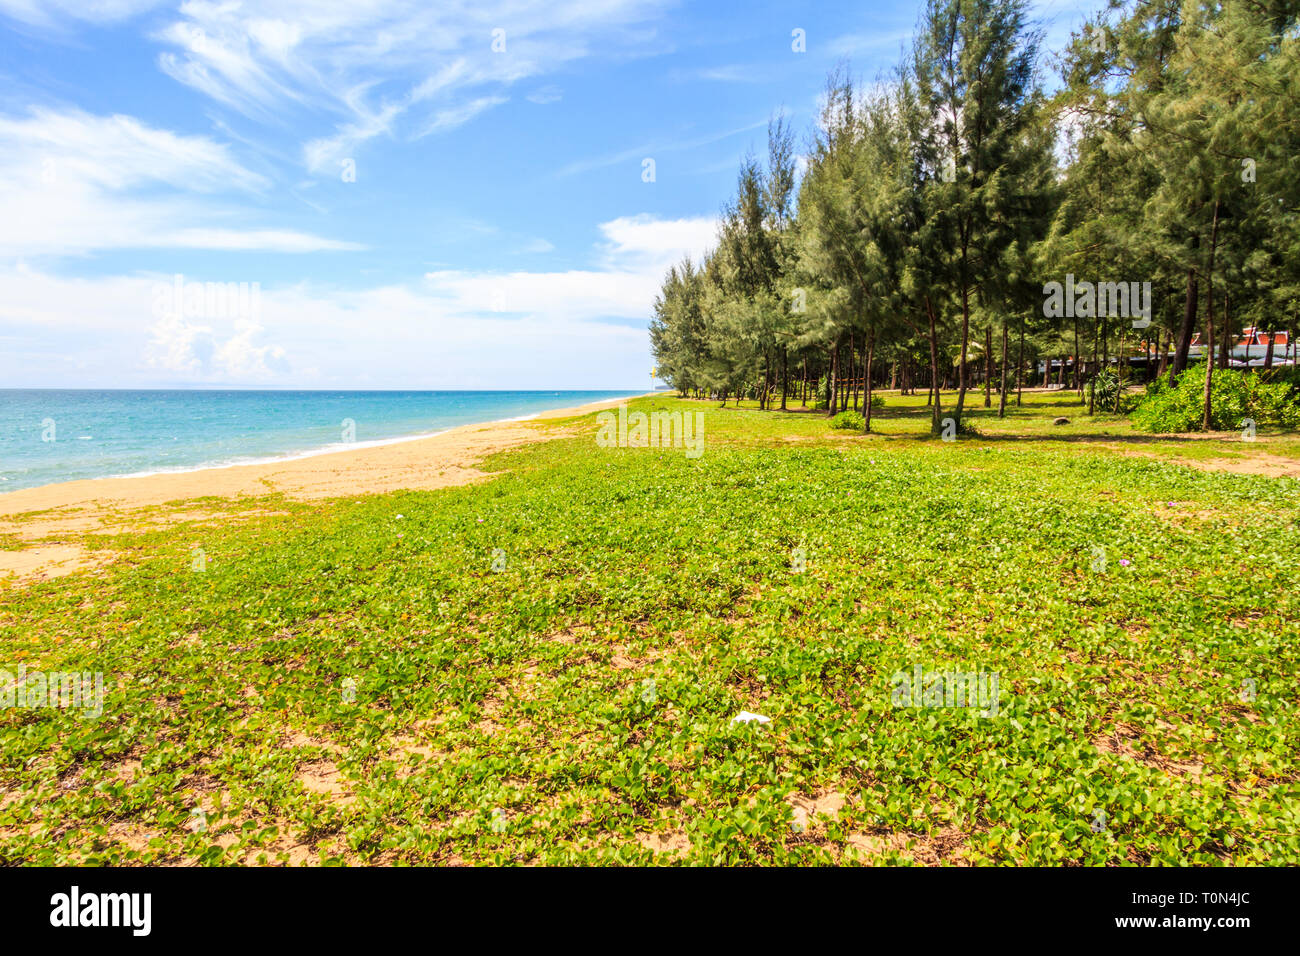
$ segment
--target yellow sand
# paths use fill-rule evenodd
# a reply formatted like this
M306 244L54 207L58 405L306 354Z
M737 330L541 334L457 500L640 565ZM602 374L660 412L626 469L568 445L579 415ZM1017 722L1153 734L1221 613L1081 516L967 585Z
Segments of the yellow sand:
M0 576L41 577L64 574L103 562L104 556L59 541L63 533L126 527L141 524L128 516L132 510L176 501L215 496L225 498L282 493L294 499L314 499L384 492L400 489L430 489L472 483L492 476L475 466L490 454L526 443L556 437L565 432L541 427L536 423L615 406L629 399L620 398L541 413L525 421L461 426L427 438L328 453L286 461L136 477L70 481L0 495L0 533L16 534L25 540L42 541L40 546L17 551L0 551Z

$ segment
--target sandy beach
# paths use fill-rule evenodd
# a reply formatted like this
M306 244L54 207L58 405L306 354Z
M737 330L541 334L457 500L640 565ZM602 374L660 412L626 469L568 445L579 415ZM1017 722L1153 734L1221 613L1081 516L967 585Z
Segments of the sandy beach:
M316 499L381 493L402 489L435 489L485 480L494 475L476 466L488 455L523 444L560 437L570 432L546 422L617 406L630 399L624 397L538 413L521 420L464 425L424 438L264 463L141 476L72 481L0 494L0 533L39 543L18 551L0 550L0 576L40 577L61 575L102 562L79 546L58 540L61 535L122 529L169 520L167 515L142 516L132 513L166 503L205 498L233 498L281 493L293 499ZM171 516L172 520L219 515L220 510L205 502L202 507Z

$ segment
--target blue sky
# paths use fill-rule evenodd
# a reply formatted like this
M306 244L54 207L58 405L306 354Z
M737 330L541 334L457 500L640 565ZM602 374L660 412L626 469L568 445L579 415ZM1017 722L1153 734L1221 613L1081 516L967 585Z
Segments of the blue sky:
M658 280L671 261L705 251L743 153L763 150L766 122L780 109L806 138L828 71L844 60L864 81L892 68L916 23L915 3L674 3L657 0L374 0L276 0L166 3L149 0L0 0L0 356L0 383L11 386L112 387L624 388L651 384L647 325ZM1055 48L1094 3L1054 0L1033 9ZM205 297L194 283L246 283L245 299ZM795 29L805 33L805 52L792 50ZM168 294L182 275L180 303Z

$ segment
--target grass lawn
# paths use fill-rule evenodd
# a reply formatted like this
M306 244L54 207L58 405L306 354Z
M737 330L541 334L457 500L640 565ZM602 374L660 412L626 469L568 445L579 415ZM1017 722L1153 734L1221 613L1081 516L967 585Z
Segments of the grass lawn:
M931 440L923 400L890 393L873 437L832 431L821 414L768 412L655 396L632 406L704 412L706 451L597 447L595 417L555 423L559 439L498 454L483 467L509 472L481 485L304 503L274 497L204 504L221 517L79 540L118 557L102 568L40 583L0 582L0 669L103 672L106 698L98 720L63 708L0 710L0 863L453 863L1300 864L1297 686L1300 656L1300 480L1192 469L1170 459L1300 458L1296 436L1182 438L1141 435L1117 417L1086 418L1070 393L1038 393L1000 422L971 394L978 438ZM996 713L951 706L898 706L894 674L972 671L997 681ZM733 723L741 710L771 722Z

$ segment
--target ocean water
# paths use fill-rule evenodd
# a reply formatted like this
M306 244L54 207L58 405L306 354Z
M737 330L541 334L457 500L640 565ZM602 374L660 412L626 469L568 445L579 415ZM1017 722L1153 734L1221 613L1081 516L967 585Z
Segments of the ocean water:
M337 391L0 389L0 493L68 480L147 474L276 460L434 434L459 425L497 421L639 393L606 391Z

